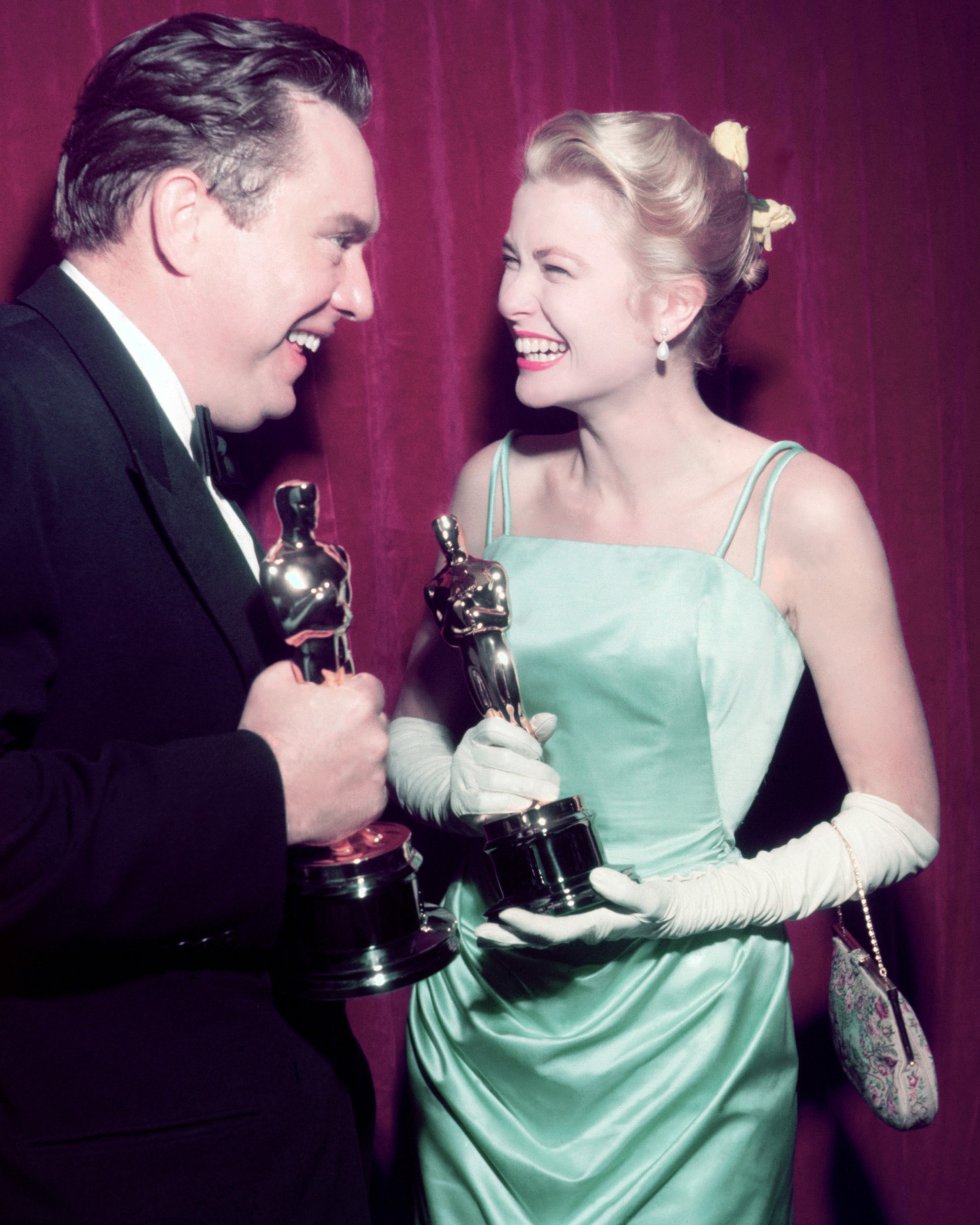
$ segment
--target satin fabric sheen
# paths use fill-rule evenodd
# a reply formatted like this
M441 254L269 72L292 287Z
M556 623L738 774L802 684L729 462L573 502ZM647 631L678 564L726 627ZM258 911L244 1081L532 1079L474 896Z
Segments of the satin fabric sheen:
M476 841L462 877L449 888L446 904L460 916L464 951L447 970L415 986L410 1015L409 1064L419 1117L419 1153L424 1191L418 1219L438 1225L616 1225L627 1222L720 1225L787 1222L791 1215L791 1170L795 1120L796 1055L787 991L790 955L783 928L675 940L618 942L595 948L506 951L478 948L472 934L487 905L479 884L482 853ZM732 568L720 554L511 536L506 532L486 550L508 570L513 620L509 636L528 712L554 711L559 723L545 755L561 774L562 794L582 794L611 864L632 866L639 876L688 872L738 856L733 837L765 773L803 668L797 641L757 583Z

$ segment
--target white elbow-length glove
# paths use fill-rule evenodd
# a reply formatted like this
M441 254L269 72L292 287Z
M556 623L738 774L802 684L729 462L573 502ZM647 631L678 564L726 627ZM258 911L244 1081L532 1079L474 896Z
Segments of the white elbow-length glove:
M502 718L486 717L465 733L457 747L447 727L431 721L403 715L393 719L389 731L388 774L400 803L409 811L444 828L480 833L485 816L526 810L533 802L547 803L558 798L560 782L557 772L542 760L542 744L553 732L557 722L554 715L542 713L531 718L534 735Z
M578 941L589 943L640 937L679 937L704 932L771 925L840 904L857 894L853 868L844 842L828 820L782 846L749 859L736 860L683 877L651 878L638 883L607 867L592 869L591 884L612 906L566 916L546 916L515 908L504 909L497 922L480 925L475 932L483 943L505 947L541 947ZM846 796L840 813L833 820L853 850L867 891L896 881L927 866L937 853L938 843L932 834L895 804L871 795L853 792Z

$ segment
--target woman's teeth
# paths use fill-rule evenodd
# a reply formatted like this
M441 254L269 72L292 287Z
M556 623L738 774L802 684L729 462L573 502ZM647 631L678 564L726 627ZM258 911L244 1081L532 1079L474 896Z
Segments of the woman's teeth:
M556 356L567 352L568 345L561 341L537 337L529 337L517 336L515 340L516 351L520 356L533 361L547 362L552 360Z

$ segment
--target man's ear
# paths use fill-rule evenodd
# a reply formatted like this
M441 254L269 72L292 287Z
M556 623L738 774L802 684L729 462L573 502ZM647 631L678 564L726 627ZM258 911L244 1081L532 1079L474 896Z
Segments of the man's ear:
M191 273L201 253L202 228L206 216L216 204L209 195L202 180L193 170L177 167L163 172L154 182L150 192L149 213L154 245L158 255L170 270L178 275L185 276Z

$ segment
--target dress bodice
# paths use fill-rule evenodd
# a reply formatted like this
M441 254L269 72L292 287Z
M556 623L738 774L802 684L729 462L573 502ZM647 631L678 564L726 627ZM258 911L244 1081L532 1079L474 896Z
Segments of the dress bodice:
M763 454L748 478L721 544L714 555L681 548L620 545L511 535L506 470L508 438L494 470L504 496L504 532L488 543L487 554L505 566L509 581L513 623L507 635L516 663L525 707L529 714L551 710L559 724L544 753L560 774L562 794L580 793L591 810L609 862L633 865L640 877L704 866L735 855L734 835L763 779L804 666L797 639L759 584L772 491L782 465L801 449L794 443L776 443ZM757 480L770 467L761 513L755 575L750 579L724 559Z

